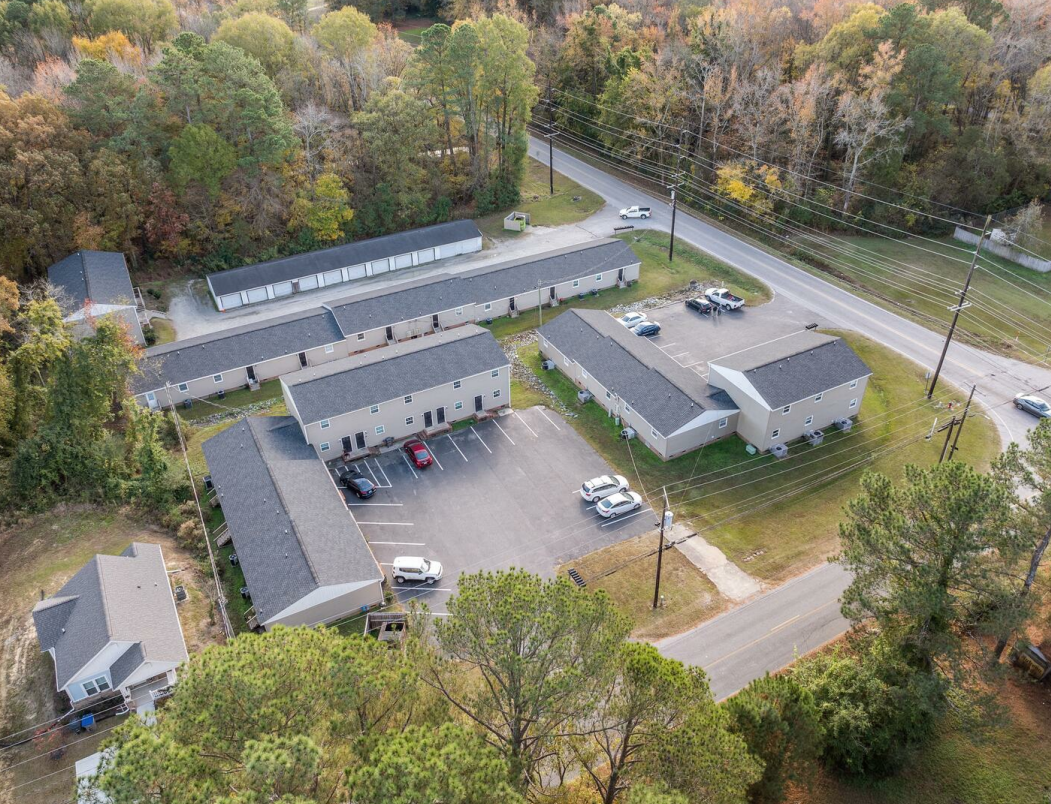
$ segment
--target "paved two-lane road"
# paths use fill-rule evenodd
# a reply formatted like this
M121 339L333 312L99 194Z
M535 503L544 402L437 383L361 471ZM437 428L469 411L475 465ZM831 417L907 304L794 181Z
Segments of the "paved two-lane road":
M797 657L844 633L848 624L839 611L839 597L850 581L848 573L839 565L825 564L748 603L680 635L657 643L663 654L706 668L717 700L732 694L755 678L787 666ZM774 290L844 329L857 331L921 364L933 368L943 346L944 332L933 332L784 261L734 235L690 215L679 208L675 234L684 241L765 282ZM1017 391L1040 391L1051 386L1051 371L954 343L949 350L942 378L963 390L977 384L976 398L985 405L1004 440L1022 441L1034 421L1009 403ZM670 224L670 205L605 172L556 148L555 169L606 199L606 211L585 222L593 231L608 225L607 235L618 222L616 209L635 204L651 205L656 215L646 224L666 231ZM530 137L530 154L547 165L547 143Z

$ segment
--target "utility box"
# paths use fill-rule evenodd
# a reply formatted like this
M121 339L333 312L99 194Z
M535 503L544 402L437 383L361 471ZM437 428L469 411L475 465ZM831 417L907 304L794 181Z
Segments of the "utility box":
M587 390L581 390L577 392L578 402L585 403L589 401L594 397L591 392Z
M804 437L810 446L815 446L819 445L823 442L824 434L822 430L818 429L817 430L807 431L804 433Z
M555 361L547 359L549 360L543 360L541 364L541 368L546 371L551 370L555 368Z
M778 460L788 458L789 452L788 448L786 445L778 443L771 446L770 451Z
M836 429L842 432L849 432L852 428L853 423L851 419L847 418L841 418L834 420L833 424L836 428Z

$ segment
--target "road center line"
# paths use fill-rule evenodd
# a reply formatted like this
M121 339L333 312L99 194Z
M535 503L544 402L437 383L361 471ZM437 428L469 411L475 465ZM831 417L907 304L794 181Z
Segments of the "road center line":
M450 441L464 460L468 463L468 460L464 454L460 449L453 438L452 438L451 434L446 434L446 436Z
M534 435L534 437L538 437L538 435L518 413L517 411L514 411L513 414L518 420L522 422L524 426L528 429L530 433Z
M706 671L741 652L758 644L768 638L782 626L777 626L766 634L730 652L706 665L702 668ZM797 616L794 620L810 616L826 608L831 605L835 605L839 603L838 599L825 603L809 611ZM781 624L786 626L791 620Z
M486 449L490 454L493 454L491 449L487 446L486 442L482 439L480 435L475 429L473 425L471 425L470 428L479 441Z
M547 415L542 409L538 407L537 409L540 413L557 431L561 431L561 428L549 417Z
M494 424L513 446L515 443L507 434L495 419L492 419Z

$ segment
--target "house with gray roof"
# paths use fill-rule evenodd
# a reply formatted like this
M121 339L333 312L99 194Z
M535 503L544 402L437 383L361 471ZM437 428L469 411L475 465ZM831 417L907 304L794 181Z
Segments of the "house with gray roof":
M145 341L139 317L139 306L124 257L122 253L81 250L48 267L48 280L65 315L64 320L72 324L77 335L81 336L91 333L90 319L110 315L118 317L126 326L130 335L138 344L143 345Z
M327 469L304 439L297 421L292 417L253 416L242 419L203 443L203 450L252 602L247 618L248 625L268 629L276 625L315 625L343 618L382 603L384 575Z
M838 337L811 330L803 330L784 337L742 348L731 355L709 359L709 383L726 391L741 410L738 430L742 438L762 451L768 450L776 443L784 443L802 437L805 433L828 428L838 419L850 419L858 414L871 371L849 345Z
M50 654L54 662L57 691L66 693L75 707L83 707L118 691L129 702L135 702L141 711L176 681L176 669L188 656L161 548L155 544L134 542L119 555L96 555L53 595L37 603L32 613L41 650Z
M255 264L206 275L209 289L219 310L224 311L304 292L429 263L461 254L481 251L483 237L472 220L457 220Z
M595 400L623 425L634 429L637 438L666 460L735 433L739 409L728 394L709 385L700 375L683 367L646 339L638 337L604 310L569 310L538 329L540 352L579 387L590 392Z
M364 454L374 448L406 437L431 435L450 429L452 424L465 419L486 417L510 403L510 361L489 331L473 324L468 325L345 358L284 376L280 379L287 408L298 423L304 440L325 460L337 455Z

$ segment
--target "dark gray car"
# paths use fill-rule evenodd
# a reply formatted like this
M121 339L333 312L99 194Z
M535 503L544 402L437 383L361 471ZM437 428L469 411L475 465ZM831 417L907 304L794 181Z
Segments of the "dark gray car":
M1051 418L1051 405L1046 401L1041 398L1034 395L1022 394L1017 394L1014 399L1014 403L1017 408L1033 415L1039 418Z

